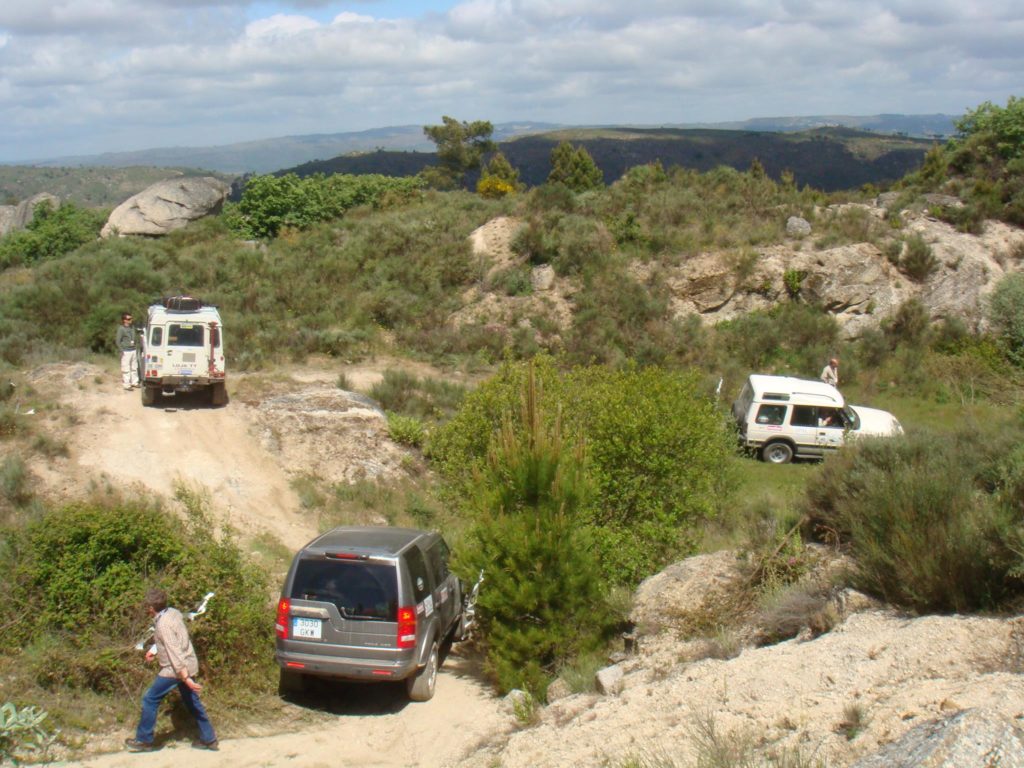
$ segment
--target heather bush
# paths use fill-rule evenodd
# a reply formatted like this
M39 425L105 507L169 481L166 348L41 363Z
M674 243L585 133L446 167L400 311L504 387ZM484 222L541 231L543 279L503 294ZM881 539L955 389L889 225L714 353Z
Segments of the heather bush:
M1014 272L1003 277L996 285L989 298L988 317L994 331L1004 346L1007 357L1017 365L1024 365L1024 273Z
M825 464L817 481L808 487L805 511L817 536L847 547L856 562L855 585L894 604L920 611L964 611L997 608L1021 592L1020 566L1019 451L1014 451L1024 436L1024 426L1018 421L987 428L975 424L943 437L922 433L901 438L866 440L848 448Z

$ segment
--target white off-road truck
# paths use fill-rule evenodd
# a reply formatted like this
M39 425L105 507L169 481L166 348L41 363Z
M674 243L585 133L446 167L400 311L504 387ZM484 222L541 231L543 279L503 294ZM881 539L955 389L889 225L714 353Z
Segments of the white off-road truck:
M141 392L143 405L153 405L164 396L204 389L208 391L210 403L216 407L227 404L223 327L218 308L190 296L165 297L149 306L142 348L139 356Z

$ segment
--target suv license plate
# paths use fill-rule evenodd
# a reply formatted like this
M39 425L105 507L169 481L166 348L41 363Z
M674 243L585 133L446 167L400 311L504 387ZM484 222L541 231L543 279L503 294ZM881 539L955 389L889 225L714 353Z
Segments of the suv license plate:
M293 636L297 638L312 639L322 639L322 622L320 619L293 617Z

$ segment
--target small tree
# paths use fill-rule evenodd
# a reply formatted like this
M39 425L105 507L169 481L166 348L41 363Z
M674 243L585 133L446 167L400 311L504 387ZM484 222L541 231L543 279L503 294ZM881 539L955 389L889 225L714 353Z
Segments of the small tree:
M477 185L477 192L483 196L493 198L499 198L521 190L523 186L519 180L519 171L512 166L502 152L498 151L483 168L481 177Z
M1024 273L1017 272L1006 275L998 282L989 299L988 318L994 331L1005 346L1007 357L1017 365L1024 365Z
M423 127L424 134L436 145L439 165L425 170L424 175L429 184L441 188L453 188L462 182L466 172L480 168L483 155L496 147L491 139L494 127L490 121L460 121L448 116L442 116L442 125L429 125Z
M547 180L551 183L561 183L573 191L578 192L601 188L604 184L603 173L583 146L575 147L566 141L558 145L551 153L551 161L552 169Z
M502 427L489 448L486 463L476 475L474 507L476 519L461 563L470 574L483 568L486 578L479 597L480 625L485 639L489 666L502 690L519 687L543 698L548 681L567 660L600 646L608 620L598 562L581 516L589 492L582 441L569 444L564 440L560 416L544 417L541 393L532 366L523 387L519 418L504 414Z

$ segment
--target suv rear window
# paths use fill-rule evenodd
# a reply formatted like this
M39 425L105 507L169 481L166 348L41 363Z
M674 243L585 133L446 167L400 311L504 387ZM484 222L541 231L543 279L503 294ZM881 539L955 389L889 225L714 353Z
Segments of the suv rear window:
M204 345L204 326L198 323L190 324L177 324L173 323L169 325L168 340L168 344L174 346L191 346L200 347Z
M369 619L397 622L398 597L396 567L392 564L358 561L333 560L299 560L290 597L296 599L333 603L344 618Z

